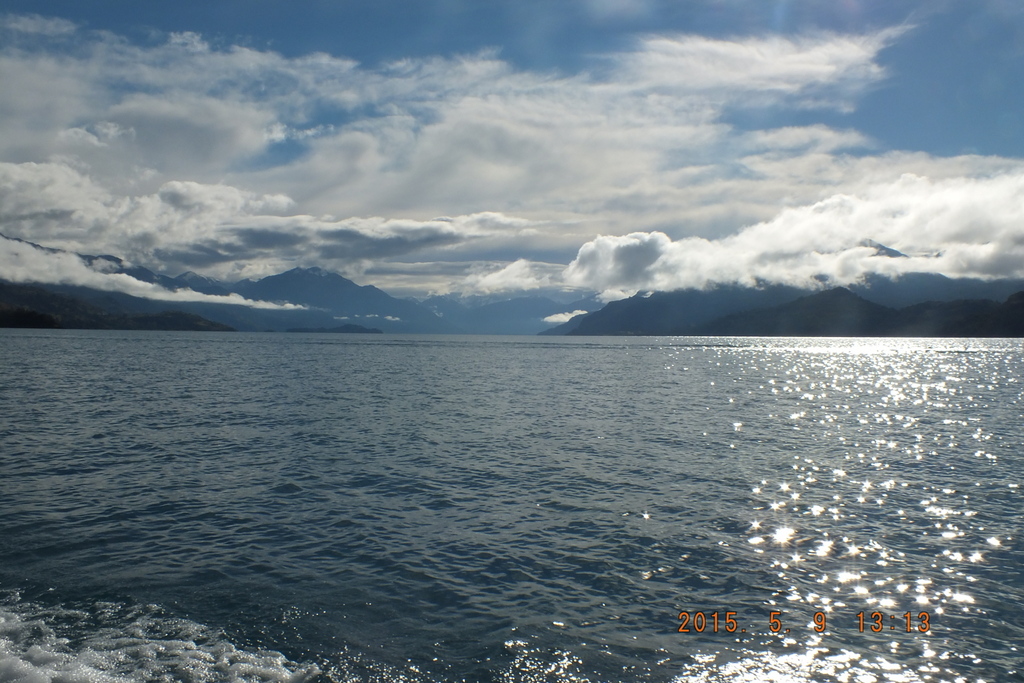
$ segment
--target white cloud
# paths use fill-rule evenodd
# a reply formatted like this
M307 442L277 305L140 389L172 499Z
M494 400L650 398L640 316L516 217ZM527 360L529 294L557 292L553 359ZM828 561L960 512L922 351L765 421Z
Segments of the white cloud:
M701 288L720 283L752 285L762 281L808 287L838 285L854 283L870 272L890 276L914 272L942 273L948 276L981 278L1024 277L1024 167L1015 172L991 177L936 179L907 174L893 182L874 185L857 194L838 194L810 205L786 209L773 219L748 227L731 236L713 240L694 237L674 241L661 232L640 232L622 236L601 236L583 245L563 274L566 284L603 291L608 299L625 296L641 290ZM906 253L910 258L885 258L863 242L870 239Z
M388 277L409 287L417 261L459 263L446 271L448 289L488 292L563 284L600 289L609 298L633 291L766 277L805 281L821 268L839 281L880 266L856 244L868 237L907 250L913 235L936 236L941 257L916 257L903 264L955 273L1014 272L1013 260L991 250L1014 250L1006 216L985 217L969 197L1011 192L997 180L1012 177L1015 161L977 157L936 158L912 153L867 154L875 143L858 132L814 124L740 133L723 121L733 107L849 108L864 91L886 77L877 54L902 35L897 29L857 35L717 39L688 35L647 36L629 52L604 55L605 70L572 75L518 71L491 52L455 58L407 59L371 69L326 53L294 57L237 46L216 50L198 33L172 34L163 44L142 46L112 35L77 30L74 45L54 51L51 38L76 32L72 24L32 17L6 17L4 25L25 37L19 48L0 47L0 81L18 97L0 98L0 232L75 251L117 254L158 269L190 269L221 277L259 276L297 265L322 265L351 275L380 271L381 263L396 263ZM581 0L597 19L625 16L632 8L617 0ZM917 223L887 217L895 204ZM1001 236L986 243L971 237L987 229ZM923 219L929 211L945 217L946 228ZM960 208L941 205L961 190ZM441 270L433 269L428 286L437 288ZM470 262L491 264L466 275ZM905 172L932 180L901 180Z
M660 232L646 233L633 233L623 236L601 236L581 246L576 258L565 270L565 280L570 283L603 292L641 289L635 284L650 281L662 256L673 248L673 243L668 236Z
M131 130L133 161L147 167L152 167L169 174L196 173L205 175L204 170L211 169L219 173L236 161L258 154L266 147L275 122L274 113L247 103L206 96L179 95L173 98L138 94L126 98L105 110L104 117L123 130Z
M47 36L64 36L74 33L77 28L73 22L59 18L43 17L39 15L31 14L29 15L7 15L0 17L0 27L19 33Z
M793 102L805 107L815 97L845 103L884 74L872 59L892 36L886 32L864 37L823 36L804 40L771 39L713 40L692 36L648 38L635 52L609 56L613 67L605 76L556 77L514 72L487 55L455 61L410 62L387 73L362 74L374 93L391 95L389 116L365 120L312 147L309 158L266 175L281 184L309 174L308 190L296 189L296 198L335 213L341 205L350 213L420 210L474 212L496 207L507 212L556 212L589 217L613 229L638 216L655 224L674 213L687 213L695 173L722 175L734 172L720 161L746 149L763 149L778 140L796 153L864 146L868 141L853 132L832 132L819 125L803 133L795 128L774 136L751 137L738 146L730 141L731 129L718 121L724 106L797 97Z
M168 181L151 194L119 197L104 190L83 173L63 164L0 164L0 233L81 253L113 253L139 263L161 263L164 271L203 270L216 275L234 278L263 275L298 265L326 265L350 274L360 273L374 260L430 250L445 252L472 243L500 242L537 232L532 221L491 211L423 220L376 217L338 219L294 213L294 202L285 195L263 195L222 184L211 185L187 181Z
M0 238L0 278L16 283L80 285L105 291L118 292L138 297L174 302L181 301L242 305L255 308L283 310L300 309L305 307L289 304L276 304L268 302L250 300L236 294L224 296L206 295L186 289L172 291L155 284L141 281L126 274L109 272L100 261L100 268L92 268L76 255L68 252L53 252L39 249L29 244Z
M813 125L800 127L788 127L755 131L742 135L739 139L745 150L751 153L758 152L781 152L791 155L794 151L803 152L823 152L827 153L847 149L863 149L872 146L871 140L859 132L850 130L842 131L834 130L822 125Z
M555 324L559 324L567 322L575 316L587 313L585 310L580 309L573 311L550 315L544 318L544 322Z
M155 249L165 245L191 243L212 236L219 227L250 217L279 214L290 206L290 199L281 195L259 195L223 185L205 185L189 181L169 181L151 195L119 196L107 191L86 174L62 163L0 164L0 231L11 236L78 251L112 251L140 262L153 259Z
M548 286L551 284L550 276L541 272L541 267L525 259L519 259L498 270L485 273L472 273L463 280L463 288L464 292L485 293L530 290Z
M770 98L797 96L803 105L848 108L852 97L868 85L883 77L885 71L873 61L877 52L902 33L903 29L892 29L865 35L823 35L793 39L780 36L731 40L723 40L691 35L674 37L658 36L646 39L639 50L622 58L618 74L620 82L636 84L648 89L658 88L687 93L701 93L716 99L735 101L740 97L744 106L766 104Z
M173 34L163 45L140 47L105 34L86 34L84 47L58 55L45 49L0 52L0 77L19 92L0 117L0 159L42 161L55 153L76 157L104 185L120 191L144 168L152 172L148 190L168 180L225 181L264 193L286 193L311 213L346 215L552 211L593 214L605 211L602 198L655 182L664 195L679 186L661 170L717 154L728 128L715 121L724 103L749 101L753 92L783 97L831 84L850 95L882 76L873 58L891 36L883 32L866 36L822 36L797 40L752 38L723 41L691 36L650 37L629 53L608 56L612 69L604 76L556 76L515 71L490 53L451 59L407 59L370 71L349 60L318 54L295 58L239 47L215 51L196 33ZM249 165L274 144L287 140L303 144L307 153L284 164ZM124 132L115 145L98 134L98 126L114 124ZM614 10L618 3L599 2L593 7ZM665 196L677 209L685 203Z

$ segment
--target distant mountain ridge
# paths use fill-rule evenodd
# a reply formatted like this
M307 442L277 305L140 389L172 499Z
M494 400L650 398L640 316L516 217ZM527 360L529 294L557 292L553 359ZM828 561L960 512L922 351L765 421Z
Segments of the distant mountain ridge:
M41 287L0 282L0 327L87 329L209 331L235 331L232 327L206 319L196 314L171 310L147 313L112 313L91 305L78 298L50 291Z
M170 291L190 290L214 296L226 296L233 293L249 299L301 306L305 310L278 310L209 301L170 301L146 298L79 285L38 283L32 285L68 297L78 299L87 306L114 315L152 315L172 310L199 316L239 330L284 330L292 328L318 328L333 329L348 324L379 328L389 332L449 333L458 331L455 327L418 303L393 297L372 286L360 286L340 275L317 268L298 268L262 279L225 283L189 271L173 278L126 262L118 256L75 254L86 264L99 272L125 274L139 281L158 285ZM39 245L23 240L0 235L0 239L23 243L49 253L72 253Z
M818 293L812 290L780 285L764 285L760 287L743 287L736 285L721 285L704 290L691 289L666 292L640 293L629 298L611 302L599 311L578 316L541 334L558 335L700 335L712 321L731 315L779 306ZM899 309L933 302L976 301L1001 302L1017 292L1024 290L1024 280L1012 279L988 281L976 279L953 279L937 274L912 273L893 279L871 274L860 283L849 285L846 289L862 298L882 306Z
M668 292L639 293L632 297L608 303L604 308L592 313L575 317L567 322L543 333L550 335L566 334L573 335L683 335L694 334L697 327L723 315L751 309L769 307L787 302L809 293L805 290L783 285L771 285L760 288L743 287L736 285L725 285L706 290L691 289Z
M722 317L704 324L695 331L698 335L732 336L886 336L888 332L898 327L898 311L863 299L846 288L836 288L803 297L781 305L746 311Z
M924 302L897 309L869 301L847 288L840 287L800 297L782 304L752 308L711 319L688 327L686 332L666 332L661 330L678 329L672 321L673 309L654 294L642 300L653 301L651 309L625 303L626 313L634 313L633 318L611 309L615 321L632 321L635 325L624 334L653 335L727 336L868 337L1024 337L1024 290L1014 293L1001 302L986 299ZM586 325L587 317L582 316L575 334L587 334L595 327ZM765 299L782 292L764 293ZM669 298L674 305L685 299ZM668 317L651 316L653 310Z
M451 295L430 297L424 302L394 297L372 285L361 286L343 276L318 267L299 267L259 279L224 282L189 271L173 277L156 273L144 267L131 265L117 256L76 254L85 263L100 272L126 274L140 281L155 284L172 291L190 290L213 296L224 296L234 293L251 300L303 306L304 310L271 310L224 303L185 301L163 301L76 285L36 284L45 289L79 299L91 306L115 314L152 314L172 308L193 313L240 330L252 331L301 329L334 330L350 325L396 333L534 334L550 327L545 318L581 310L594 311L601 306L593 297L564 304L542 296L522 296L497 300L493 297L463 297ZM20 242L50 253L71 253L0 235L0 239Z
M595 296L566 303L535 295L496 300L490 297L433 296L422 302L394 297L371 285L361 286L343 276L317 267L299 267L259 279L226 283L189 271L172 278L129 263L113 255L77 255L84 263L103 273L119 273L174 291L188 290L214 296L237 294L247 299L298 306L276 309L213 301L156 300L79 285L37 283L33 286L68 297L105 314L117 316L157 315L172 311L200 317L234 329L256 331L283 331L293 329L338 330L350 325L393 333L533 334L610 335L694 335L739 324L725 319L741 313L752 321L759 311L773 309L817 293L809 289L764 283L759 286L720 285L701 290L643 293L602 306ZM917 273L892 279L872 274L847 289L870 304L892 309L909 309L915 323L905 328L908 334L921 335L923 330L976 329L982 334L993 325L1002 329L1013 329L1005 324L976 322L967 314L996 308L1014 293L1024 290L1024 280L995 280L951 279L941 275ZM883 316L858 304L861 323L850 328L854 334L873 334ZM881 256L897 259L907 256L880 244L864 241ZM49 253L71 253L0 235L0 239L27 244ZM27 324L52 322L21 313L18 319ZM547 319L559 320L579 311L586 311L555 327ZM960 315L941 303L959 301Z
M783 305L725 316L702 326L695 332L700 335L727 336L944 337L1024 337L1024 291L1015 293L1001 303L989 300L964 300L948 302L926 302L897 310L871 302L844 288L835 288L795 300Z
M200 275L191 271L186 271L171 280L180 288L187 288L200 293L218 296L225 296L231 293L230 289L217 280Z
M323 325L295 325L291 327L336 327L340 322L368 325L392 332L447 333L456 331L453 326L425 307L413 301L393 297L372 285L361 286L342 276L317 267L307 268L299 267L254 281L244 280L231 286L231 291L250 299L281 303L300 304L329 313L336 322Z

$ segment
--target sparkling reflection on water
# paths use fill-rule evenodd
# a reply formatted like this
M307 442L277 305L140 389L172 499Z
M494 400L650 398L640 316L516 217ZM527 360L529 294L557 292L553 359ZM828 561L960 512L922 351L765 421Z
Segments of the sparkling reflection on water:
M302 664L315 663L329 680L678 681L1022 681L1017 643L1024 643L1024 582L1021 578L1021 349L1018 342L957 340L563 339L5 332L0 367L13 380L0 388L5 452L0 465L0 588L22 590L0 607L14 623L38 623L68 639L59 666L104 669L94 635L62 617L104 600L104 614L145 614L150 625L162 611L219 629L240 647L277 649ZM40 640L28 634L0 648L25 665ZM679 612L702 613L705 627L680 634ZM109 658L122 676L134 655L119 648ZM105 634L139 628L111 619L100 624Z
M790 468L753 482L746 545L757 558L749 564L766 568L775 576L768 604L784 613L803 616L802 628L778 634L793 654L750 649L740 658L702 655L682 680L835 680L839 681L1020 680L1018 644L1024 642L1019 616L1005 607L1021 600L1016 535L1021 517L1019 486L1021 444L1019 343L1007 342L980 349L970 341L834 341L827 343L791 340L766 344L768 353L731 349L740 374L765 377L747 395L771 395L777 407L767 415L775 426L733 424L743 448L779 439L779 428L801 434L793 445Z

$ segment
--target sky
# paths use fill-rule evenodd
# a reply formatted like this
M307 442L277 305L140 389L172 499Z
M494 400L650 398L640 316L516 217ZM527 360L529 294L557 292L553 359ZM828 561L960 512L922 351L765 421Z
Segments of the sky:
M172 277L187 270L225 280L262 277L298 266L320 266L400 296L592 291L609 300L636 293L729 283L849 284L869 273L939 272L952 277L1024 278L1024 2L1001 0L218 0L144 3L110 0L0 0L0 234L50 247L90 254L113 254ZM0 240L0 277L19 281L78 282L87 276L65 259ZM910 258L885 258L868 241L885 244Z

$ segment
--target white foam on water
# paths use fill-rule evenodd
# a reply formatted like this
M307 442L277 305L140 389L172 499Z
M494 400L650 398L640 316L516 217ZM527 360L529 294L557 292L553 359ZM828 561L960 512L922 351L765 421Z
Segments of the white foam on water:
M156 607L131 608L103 602L88 611L59 608L46 608L20 601L8 602L0 610L0 683L129 683L134 681L201 683L297 683L312 679L320 673L316 665L299 665L278 652L237 648L218 632L193 622L160 615Z

